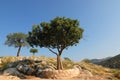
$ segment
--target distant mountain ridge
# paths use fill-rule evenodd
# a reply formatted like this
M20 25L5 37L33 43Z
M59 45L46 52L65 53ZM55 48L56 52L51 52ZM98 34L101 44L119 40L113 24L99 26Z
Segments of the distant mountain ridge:
M94 59L90 60L91 62L95 64L99 63L103 61L105 61L111 58L112 57L108 57L106 58L98 59Z
M102 66L116 69L120 69L120 54L117 55L113 57L110 57L102 59L92 59L91 62L95 64L102 65Z

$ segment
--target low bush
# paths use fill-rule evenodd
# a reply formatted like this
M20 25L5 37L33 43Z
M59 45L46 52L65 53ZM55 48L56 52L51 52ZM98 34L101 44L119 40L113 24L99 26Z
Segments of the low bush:
M65 69L69 69L73 68L73 67L75 63L76 62L74 62L71 60L66 59L62 61L63 65L64 70Z

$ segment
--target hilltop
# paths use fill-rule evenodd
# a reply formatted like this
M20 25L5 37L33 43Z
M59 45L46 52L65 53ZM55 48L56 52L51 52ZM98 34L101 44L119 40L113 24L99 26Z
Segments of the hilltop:
M79 62L75 62L68 59L65 59L61 62L63 62L64 69L62 70L56 70L56 59L54 58L41 56L39 57L31 56L33 57L14 57L10 56L12 57L1 57L0 60L0 72L1 74L0 79L4 80L5 79L10 80L38 80L45 79L50 80L54 79L55 80L120 80L120 70L107 68L97 65L96 65L84 60ZM5 78L3 79L1 78Z

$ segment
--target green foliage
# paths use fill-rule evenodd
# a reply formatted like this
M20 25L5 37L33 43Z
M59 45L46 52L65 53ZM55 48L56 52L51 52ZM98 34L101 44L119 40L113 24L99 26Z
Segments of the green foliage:
M73 19L62 17L64 18L57 17L56 18L50 21L50 23L44 22L40 23L40 25L33 25L32 31L30 32L29 33L28 42L29 42L31 46L35 46L33 45L42 47L53 48L58 49L58 51L62 51L64 49L69 47L70 46L76 45L82 37L83 29L79 27L79 21L77 20L71 20Z
M63 18L57 17L55 18L48 23L49 22L43 22L39 24L41 25L33 25L32 31L30 32L29 33L28 40L29 44L33 47L34 46L38 46L47 48L53 53L57 55L57 69L62 69L61 58L60 59L63 50L68 48L70 46L76 45L82 37L83 29L79 27L79 21L77 20L73 20L69 18L61 17ZM52 49L57 49L58 52L53 51Z
M27 41L27 35L23 33L12 33L14 34L9 34L7 35L7 39L5 43L6 45L11 46L18 47L18 50L17 55L18 57L20 52L21 48L21 47L25 46L29 46L28 42Z
M36 52L37 54L38 50L34 48L31 48L30 50L31 54L32 52L34 56Z
M64 60L71 61L72 61L70 58L66 57L64 57Z
M28 46L28 44L26 40L27 39L27 35L23 33L12 33L14 34L9 34L7 35L7 39L5 43L6 45L11 46L17 47L22 46Z

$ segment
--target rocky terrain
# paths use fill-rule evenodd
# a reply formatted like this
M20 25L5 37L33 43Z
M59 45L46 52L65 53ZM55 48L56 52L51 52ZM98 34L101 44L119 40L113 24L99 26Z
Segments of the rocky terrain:
M66 59L62 61L63 63L64 69L62 70L56 70L56 59L54 58L46 57L43 56L39 57L4 57L0 58L0 80L53 80L51 79L58 80L120 80L120 71L115 69L104 68L104 67L92 64L92 63L86 61L76 62L71 61Z

